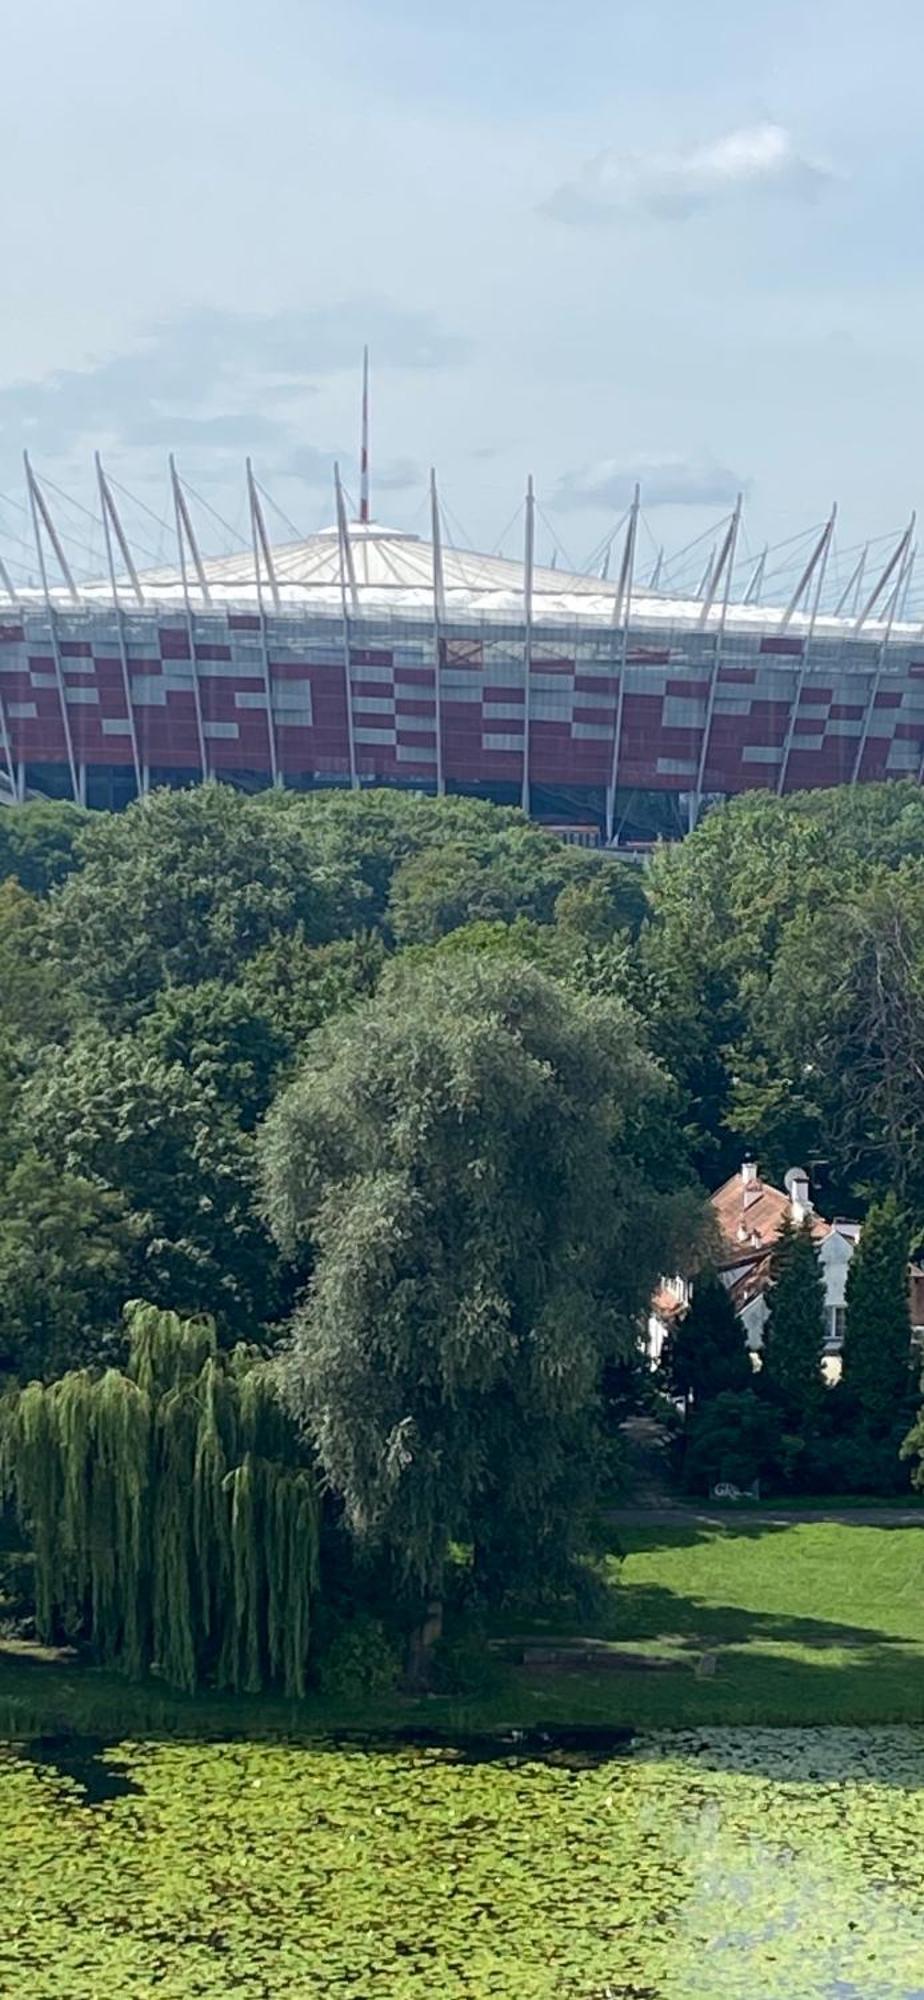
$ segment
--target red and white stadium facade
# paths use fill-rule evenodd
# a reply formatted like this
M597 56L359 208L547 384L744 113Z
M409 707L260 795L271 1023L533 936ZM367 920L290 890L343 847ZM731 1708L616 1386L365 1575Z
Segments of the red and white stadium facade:
M359 520L350 522L338 477L335 526L303 541L272 547L256 482L247 466L251 545L246 555L206 560L199 551L185 489L171 462L178 556L176 566L138 573L109 483L98 464L100 511L109 561L104 582L74 582L45 492L27 460L27 486L42 587L16 588L0 562L0 796L14 803L38 792L111 805L158 785L219 778L248 787L398 784L427 791L478 790L549 818L592 821L611 839L631 818L628 800L672 801L678 822L694 823L704 799L757 787L783 791L886 778L924 779L924 632L904 616L915 546L911 523L864 587L858 573L830 610L833 516L818 533L785 604L761 604L762 567L738 590L740 503L725 527L698 595L674 596L637 577L638 494L619 536L612 580L536 565L532 485L527 493L522 563L446 547L434 480L429 541L371 522L365 470Z

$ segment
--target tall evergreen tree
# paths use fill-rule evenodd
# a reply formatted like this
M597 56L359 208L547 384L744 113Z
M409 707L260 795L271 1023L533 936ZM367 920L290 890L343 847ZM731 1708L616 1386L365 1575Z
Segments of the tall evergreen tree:
M895 1196L891 1193L869 1211L849 1268L846 1292L846 1321L843 1354L843 1376L871 1433L885 1433L900 1419L909 1389L911 1358L911 1328L908 1287L909 1229Z
M704 1271L695 1281L690 1309L671 1334L662 1364L673 1393L698 1406L725 1392L744 1392L753 1386L753 1372L742 1327L726 1287L716 1272Z
M816 1406L822 1385L821 1366L826 1339L824 1282L809 1221L795 1227L786 1217L772 1252L769 1315L764 1331L763 1370L767 1386L775 1392L790 1422L800 1428Z

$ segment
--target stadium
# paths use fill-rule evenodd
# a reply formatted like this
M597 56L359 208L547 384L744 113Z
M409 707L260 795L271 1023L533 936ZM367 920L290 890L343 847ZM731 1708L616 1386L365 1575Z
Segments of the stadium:
M235 556L202 555L188 491L170 460L176 561L138 569L111 482L97 459L99 515L106 556L103 580L76 581L46 488L26 457L26 495L39 581L13 584L10 564L0 559L0 797L10 805L39 794L116 807L151 788L217 778L245 788L398 785L418 790L475 792L611 842L685 830L709 800L758 787L780 792L887 778L924 779L924 631L906 616L914 553L913 520L871 567L865 552L844 585L831 563L836 513L800 547L788 588L775 605L762 602L770 581L766 553L744 573L740 501L721 527L699 586L677 591L661 558L646 582L639 573L639 490L612 538L612 573L572 573L535 562L536 501L528 484L520 561L449 546L435 477L431 477L427 539L379 525L370 517L367 432L364 427L358 517L352 519L336 472L332 526L305 539L272 545L262 490L246 463L249 547Z

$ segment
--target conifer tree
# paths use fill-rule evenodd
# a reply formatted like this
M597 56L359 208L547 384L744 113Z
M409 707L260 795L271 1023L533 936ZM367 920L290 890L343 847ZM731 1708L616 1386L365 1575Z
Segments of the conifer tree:
M742 1392L753 1387L753 1372L747 1349L745 1335L726 1286L716 1272L704 1271L694 1282L691 1307L670 1335L663 1364L673 1393L698 1406L724 1392Z
M843 1379L855 1399L870 1434L884 1434L901 1418L908 1393L911 1358L911 1328L908 1285L909 1231L895 1196L891 1193L869 1210L849 1268L846 1291L846 1322L842 1362Z
M763 1371L767 1386L775 1392L790 1422L800 1429L816 1407L822 1386L821 1365L827 1336L823 1277L809 1221L795 1228L788 1217L784 1220L771 1256L769 1314L763 1337Z

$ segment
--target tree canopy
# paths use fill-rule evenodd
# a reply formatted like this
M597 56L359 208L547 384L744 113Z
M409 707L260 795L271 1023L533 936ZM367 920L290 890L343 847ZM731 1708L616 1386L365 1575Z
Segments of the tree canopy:
M279 1399L275 1374L258 1352L242 1347L222 1356L210 1320L192 1321L138 1303L129 1308L127 1368L67 1373L49 1386L34 1382L0 1400L0 1497L9 1494L32 1534L36 1560L36 1619L44 1642L85 1639L101 1663L136 1676L155 1665L170 1684L190 1690L208 1678L223 1687L254 1692L275 1681L289 1694L304 1693L312 1603L318 1575L318 1505L315 1483Z
M842 1360L843 1380L871 1433L881 1435L902 1424L909 1395L912 1359L909 1295L909 1234L907 1222L893 1194L871 1207L849 1266L846 1290L846 1316Z
M671 1334L662 1367L673 1393L697 1406L723 1393L739 1393L752 1387L754 1378L743 1329L726 1286L716 1272L706 1269L695 1279L690 1307Z
M821 1211L857 1217L895 1194L915 1248L924 1240L924 1157L919 1107L924 1069L924 792L908 782L778 798L756 793L710 810L686 842L657 850L648 866L569 846L510 807L391 791L240 794L220 784L154 793L118 816L39 802L0 813L0 1370L44 1378L123 1356L122 1306L140 1295L167 1312L213 1315L220 1339L282 1343L297 1285L307 1285L293 1356L319 1326L318 1364L336 1370L335 1318L342 1289L353 1334L373 1308L391 1345L382 1422L389 1437L405 1409L435 1438L450 1406L449 1334L482 1320L465 1284L466 1259L483 1277L485 1323L498 1335L482 1395L509 1446L510 1504L478 1482L476 1390L464 1404L472 1442L448 1459L444 1519L466 1520L487 1569L490 1519L502 1521L511 1568L527 1561L530 1526L579 1514L574 1463L592 1475L593 1402L579 1403L583 1361L636 1337L648 1278L693 1263L697 1226L688 1211L675 1258L667 1242L695 1167L708 1188L737 1165L745 1142L774 1180L797 1158L810 1165ZM539 1499L513 1433L537 1388L525 1360L564 1335L566 1295L577 1322ZM426 1460L420 1453L377 1505L382 1539L397 1548L406 1499L412 1544ZM579 1218L581 1120L613 1259L595 1278L593 1219ZM725 1364L740 1379L737 1338L713 1374L711 1333L681 1369L692 1399L714 1400ZM413 1315L429 1328L446 1311L423 1410L409 1377ZM822 1400L823 1421L869 1428L849 1385L874 1374L849 1337L843 1397ZM266 1222L268 1162L284 1117L290 1121L289 1192L277 1176ZM761 1398L779 1373L786 1286L778 1287ZM471 1190L497 1187L499 1227L490 1261L488 1208L475 1219ZM503 1314L544 1329L535 1350L519 1333L502 1361ZM349 1478L359 1494L375 1451L370 1432ZM542 1095L561 1110L560 1131L546 1137ZM895 1451L884 1413L884 1387L879 1462ZM625 1234L635 1186L646 1219ZM329 1100L336 1078L344 1099L340 1129ZM458 1094L469 1077L482 1123ZM422 1134L416 1167L400 1135ZM312 1105L303 1136L292 1107ZM898 1298L894 1241L888 1297ZM581 1046L581 1078L565 1056Z
M821 1367L827 1335L824 1285L810 1220L796 1227L787 1220L783 1223L772 1254L769 1311L763 1334L763 1379L778 1399L787 1418L798 1428L816 1409L821 1388Z
M461 958L415 966L413 981L397 973L364 1008L318 1032L302 1072L271 1110L262 1145L266 1213L284 1253L312 1273L286 1361L287 1394L358 1539L390 1550L412 1586L438 1592L450 1537L470 1538L485 1569L496 1570L500 1548L526 1561L526 1544L549 1565L573 1532L582 1471L592 1455L601 1372L606 1359L631 1347L650 1286L691 1220L691 1201L659 1190L646 1155L646 1121L666 1088L620 1004L575 997L532 968Z

